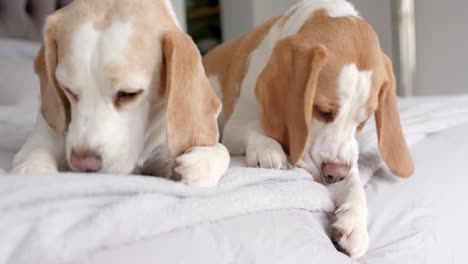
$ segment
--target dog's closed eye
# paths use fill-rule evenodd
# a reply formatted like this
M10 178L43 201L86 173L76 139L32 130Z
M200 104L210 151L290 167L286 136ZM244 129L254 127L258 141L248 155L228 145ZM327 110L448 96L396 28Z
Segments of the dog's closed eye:
M335 116L335 115L333 111L325 110L322 108L316 105L314 105L314 113L316 113L320 120L326 123L332 122L334 120Z
M115 101L114 103L117 108L121 108L123 106L136 101L141 94L142 96L143 90L139 90L135 91L118 91L115 97Z

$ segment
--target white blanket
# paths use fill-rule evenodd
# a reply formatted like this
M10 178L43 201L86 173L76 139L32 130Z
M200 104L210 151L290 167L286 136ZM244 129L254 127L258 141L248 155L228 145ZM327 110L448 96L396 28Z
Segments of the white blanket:
M313 212L331 212L333 209L325 188L314 183L309 175L302 170L282 171L251 169L232 169L222 180L220 188L215 190L195 190L179 184L160 179L148 177L62 174L58 175L17 177L4 175L0 180L0 263L62 263L66 261L77 261L90 254L114 249L133 242L152 237L156 237L188 227L252 213L266 213L272 210L284 210L291 214L297 209ZM456 96L443 99L421 99L421 103L413 99L407 105L405 99L401 103L401 114L405 133L411 145L431 134L468 122L468 96ZM17 112L8 106L9 113L0 111L5 119L0 121L11 126L0 125L3 130L0 141L1 151L8 151L20 147L10 139L19 139L18 131L30 121L25 122L30 116L24 116L15 121L7 118L12 116L19 117L25 114L23 110ZM369 121L360 138L362 152L372 155L378 155L373 121ZM317 225L312 228L323 230L327 227ZM319 249L322 245L317 244L311 248ZM314 222L312 213L308 219Z
M117 247L127 243L162 234L178 229L197 224L260 211L293 209L331 212L333 207L325 187L314 182L306 172L300 169L281 171L237 168L231 170L224 177L218 189L194 189L165 180L151 177L90 175L32 176L19 177L7 176L0 179L0 245L0 263L60 263L78 259L99 250Z

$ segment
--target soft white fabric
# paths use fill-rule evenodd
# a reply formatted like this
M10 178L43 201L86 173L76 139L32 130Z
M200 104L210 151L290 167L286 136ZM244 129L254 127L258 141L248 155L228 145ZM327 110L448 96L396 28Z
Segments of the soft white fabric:
M300 208L315 210L320 207L315 203L320 194L316 192L310 178L300 170L284 172L249 169L235 169L224 179L220 190L206 191L196 191L179 184L153 178L86 175L67 175L26 177L4 176L0 182L0 205L2 217L0 221L0 248L3 256L13 256L9 263L28 263L33 256L37 260L62 260L69 258L82 263L120 256L123 247L137 251L151 248L154 243L172 254L166 255L169 262L177 255L174 248L164 245L165 238L176 244L177 239L194 238L202 242L211 238L231 240L237 236L230 230L250 230L247 225L262 226L279 236L274 239L284 247L290 249L299 244L308 252L323 252L308 256L301 249L288 257L296 263L306 260L324 263L347 263L341 254L333 250L327 235L328 222L322 213L301 214L295 211ZM381 172L382 177L373 177L366 188L369 202L370 250L360 263L393 263L409 259L420 261L430 257L429 263L441 263L433 261L450 255L448 246L439 241L445 239L435 210L431 207L432 197L419 194L411 189L429 191L414 184L426 181L418 174L416 180L404 181ZM468 121L468 116L463 114L468 102L467 96L438 99L419 99L401 100L402 116L406 131L416 131L408 134L410 143L414 144L430 134L442 132ZM216 244L196 245L187 257L208 259L205 263L215 263L214 259L227 262L220 254L213 253L210 257L201 253L209 249L223 252L230 256L235 256L236 247L228 248L230 244L223 244L222 250ZM267 234L263 234L254 242L250 242L252 234L237 235L238 243L257 247L261 255L267 255L272 246L264 242L269 239ZM272 214L269 210L277 208L284 212L275 213L275 217L282 225L261 223ZM289 231L272 231L276 228L289 229L288 225L303 226L306 231L289 233ZM425 120L424 107L431 110L432 118ZM262 257L260 263L272 263L270 258ZM245 260L250 260L256 255L246 252ZM25 114L22 118L33 117L24 110L16 112ZM269 173L270 176L251 175L261 173ZM251 191L262 196L247 195ZM4 119L14 115L12 110ZM394 196L399 190L405 194ZM363 130L370 135L372 130ZM286 249L283 254L291 254ZM416 162L417 170L421 163ZM234 166L242 165L237 161ZM241 216L248 212L250 216Z
M408 145L411 146L421 141L428 136L433 135L468 122L468 95L428 97L400 98L399 103L400 116L402 124L402 128L407 141ZM360 157L379 156L371 159L374 162L380 163L380 167L386 168L385 164L381 158L378 149L377 137L374 118L372 117L366 124L366 125L358 136L358 140L360 145ZM363 183L366 184L374 172L362 171L361 175ZM365 171L368 168L363 167Z
M228 171L217 189L195 189L157 178L130 176L125 177L97 175L26 176L26 177L5 176L0 179L0 211L3 216L0 220L0 263L8 261L15 263L61 263L82 257L105 248L111 249L135 241L163 234L177 229L226 218L260 211L279 210L300 210L333 212L333 206L325 187L317 183L303 170L279 171L259 169L238 168Z
M377 173L366 186L366 194L368 198L369 218L370 249L364 258L359 261L363 263L387 264L402 263L444 263L463 264L467 262L466 251L466 244L468 216L465 203L468 199L468 173L466 169L466 163L468 155L468 123L456 126L426 138L413 146L412 150L416 166L416 173L412 178L405 180L392 177L383 173Z
M7 106L0 106L0 152L16 153L24 143L29 134L32 130L32 125L35 120L36 107L31 109L28 107L18 107L18 108ZM3 165L0 161L0 166L5 168L9 168L9 166L1 166Z
M31 61L35 58L36 54L40 47L40 43L36 42L29 41L16 39L0 38L0 62L4 62L9 61L9 62L18 61Z
M5 105L16 106L20 104L33 107L37 105L39 92L39 82L33 70L33 62L41 43L10 39L4 39L0 38L0 106Z
M450 96L426 97L404 98L399 99L399 107L403 130L409 145L412 145L420 141L427 136L467 122L468 118L468 94L464 95ZM362 148L366 148L370 146L377 146L372 142L376 142L375 123L372 118L365 127L359 137Z
M18 106L19 105L28 105L28 107L33 107L38 105L39 91L39 81L33 70L32 61L19 61L15 62L11 61L0 61L0 105Z

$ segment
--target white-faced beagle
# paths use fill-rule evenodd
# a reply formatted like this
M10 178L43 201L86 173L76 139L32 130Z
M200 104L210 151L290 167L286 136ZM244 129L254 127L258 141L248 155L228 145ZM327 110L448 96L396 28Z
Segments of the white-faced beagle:
M41 97L41 107L33 133L14 159L13 173L21 174L56 172L60 170L122 174L132 173L141 166L144 173L171 177L174 170L186 184L197 186L215 186L229 165L229 155L225 147L218 143L219 136L217 118L221 108L221 103L212 90L203 68L200 54L191 39L179 28L169 0L76 0L68 6L58 11L47 19L44 31L44 43L36 58L35 69L40 79Z
M222 131L222 141L233 156L246 154L248 166L268 168L287 168L287 154L293 165L307 169L319 183L329 184L337 208L336 213L337 220L332 227L333 240L353 258L360 258L368 249L367 212L366 196L358 172L358 143L355 137L370 116L375 114L376 125L381 155L392 172L400 177L407 177L413 174L413 162L401 129L396 94L395 79L391 62L382 50L376 33L359 15L351 4L343 0L302 0L283 15L274 18L242 37L224 44L204 56L204 64L211 82L224 106L219 121Z

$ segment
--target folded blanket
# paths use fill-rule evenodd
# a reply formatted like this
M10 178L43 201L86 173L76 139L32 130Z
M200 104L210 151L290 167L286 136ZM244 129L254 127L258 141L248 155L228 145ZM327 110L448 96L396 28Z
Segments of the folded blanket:
M90 253L119 246L127 243L162 234L181 228L197 224L260 211L292 209L332 212L333 206L325 187L314 182L308 173L300 169L285 171L239 168L233 168L225 175L217 189L196 189L162 179L152 177L66 174L58 176L29 176L21 177L5 176L0 178L0 263L62 263L83 257Z

